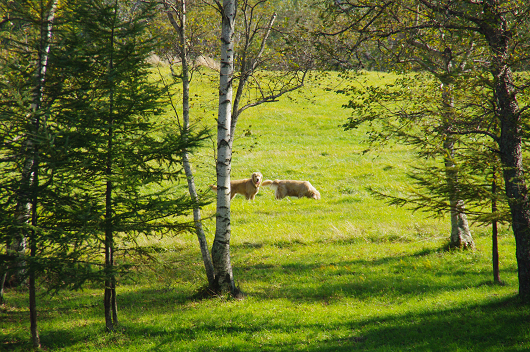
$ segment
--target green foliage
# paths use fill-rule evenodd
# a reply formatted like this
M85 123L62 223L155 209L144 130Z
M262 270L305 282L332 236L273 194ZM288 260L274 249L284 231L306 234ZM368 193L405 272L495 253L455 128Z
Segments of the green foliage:
M67 109L61 109L58 115L60 140L68 141L69 149L59 172L68 175L76 173L75 191L69 194L83 194L83 209L92 220L84 224L102 242L104 232L113 231L116 248L131 255L135 239L140 234L151 235L156 234L179 233L190 225L177 219L191 210L195 203L172 186L181 178L180 156L182 149L195 149L204 137L205 131L191 132L186 140L181 139L180 131L172 128L172 122L155 118L163 112L164 97L167 88L149 79L149 67L146 60L153 48L153 43L145 37L147 18L152 18L154 7L137 8L135 13L129 14L122 8L96 1L80 7L73 18L92 18L91 22L81 21L71 28L70 36L65 37L64 45L73 50L61 51L67 55L57 57L56 78L65 75L72 78L65 83L69 94L63 97ZM77 57L70 54L75 49L82 50ZM81 60L85 65L76 65ZM78 46L82 39L84 46Z
M446 214L451 210L450 195L455 193L454 185L447 181L448 173L458 174L458 182L457 189L458 197L466 202L466 213L474 220L487 223L494 219L501 221L509 221L510 217L507 200L502 189L503 183L499 173L501 166L495 151L494 138L497 138L498 128L494 123L488 125L486 115L492 112L488 109L491 98L491 91L486 87L480 89L480 84L486 82L486 78L478 77L471 78L468 74L452 77L450 115L444 108L440 83L433 75L424 73L412 73L405 75L386 73L385 79L374 85L370 80L371 75L359 73L343 73L342 75L357 82L349 88L337 90L351 99L343 106L352 111L352 115L343 126L347 130L355 129L365 126L369 129L370 143L375 146L395 141L401 144L413 147L418 159L423 161L418 165L411 167L408 175L416 188L411 188L408 195L394 196L371 190L374 195L388 200L389 204L404 206L417 210L424 209L440 214ZM501 210L496 214L491 214L491 201L495 197ZM494 196L491 192L491 185L494 178L501 189ZM451 143L451 150L446 146L449 139Z
M209 59L217 57L220 51L220 44L218 39L221 31L220 26L220 15L214 6L211 6L205 2L186 1L186 20L187 52L189 63L192 67L196 65L196 69L200 68L201 63ZM150 21L149 26L149 30L157 43L156 49L155 53L162 59L171 64L173 69L179 70L180 51L178 43L179 39L179 34L168 20L166 11L161 4L160 9ZM177 0L169 4L171 11L179 12L181 6Z
M52 44L43 97L42 120L47 122L35 133L28 118L34 69L29 52L25 57L27 66L21 65L21 58L8 52L2 56L2 74L7 80L2 85L1 125L2 129L1 210L1 242L7 246L19 232L20 224L16 217L15 208L17 204L26 145L26 136L31 136L37 145L40 166L37 210L39 226L31 228L37 235L38 256L30 262L46 275L42 283L53 289L68 288L79 289L87 280L100 281L103 277L101 258L105 231L109 225L116 234L115 241L117 247L129 256L148 253L136 247L138 234L174 235L189 228L190 224L183 216L187 215L195 204L177 185L181 178L180 155L183 149L196 149L206 137L205 130L193 130L185 141L172 121L159 118L168 103L163 98L168 87L150 79L150 67L146 61L154 45L145 34L146 19L153 16L153 7L143 5L131 11L103 1L82 1L64 4ZM11 40L9 48L14 52L25 47L17 47L17 32L10 36L3 32L5 38ZM108 181L113 184L110 202L112 219L110 223L106 196ZM115 269L126 271L130 268L126 265ZM200 198L200 204L206 204L207 200Z

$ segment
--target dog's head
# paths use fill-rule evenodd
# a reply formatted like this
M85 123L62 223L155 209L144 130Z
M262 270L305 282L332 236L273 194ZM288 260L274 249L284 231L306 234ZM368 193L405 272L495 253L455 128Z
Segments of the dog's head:
M308 197L311 198L318 200L321 198L320 193L315 189L311 189L313 190L309 190L309 192L308 192L310 196Z
M261 173L259 172L254 172L252 175L252 180L253 184L257 187L259 187L263 180L263 177Z

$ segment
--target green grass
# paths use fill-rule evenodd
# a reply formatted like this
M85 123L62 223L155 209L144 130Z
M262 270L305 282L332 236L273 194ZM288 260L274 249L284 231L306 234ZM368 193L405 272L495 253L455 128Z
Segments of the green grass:
M315 85L277 102L247 111L240 119L232 167L232 178L246 178L254 171L261 171L266 179L285 178L310 181L321 193L322 200L298 199L274 200L272 191L264 187L252 203L238 196L232 202L231 256L236 284L247 294L243 301L222 297L199 299L196 294L206 282L197 242L193 233L156 240L167 250L160 254L158 263L147 265L138 263L137 270L121 280L118 289L120 329L113 333L104 333L102 288L91 287L79 292L62 292L55 296L39 295L39 329L44 349L57 351L424 351L530 351L530 308L519 304L514 239L510 229L504 229L499 237L502 286L492 285L490 228L472 227L477 250L466 252L443 250L449 236L449 219L434 219L426 214L388 206L369 195L367 185L388 192L401 192L409 187L405 175L408 165L418 162L407 148L393 145L368 153L363 129L345 132L338 126L346 121L348 112L341 108L344 98ZM7 302L0 310L0 351L25 351L29 349L29 324L26 293L9 290L5 293ZM202 190L216 181L212 146L207 146L193 157L197 184ZM196 117L204 116L204 122L213 125L216 89L200 86L195 94L210 99L205 103L197 98ZM213 239L215 221L209 218L205 223L209 244ZM205 217L214 215L215 205L211 204L202 211ZM331 75L328 83L343 84ZM377 83L381 78L374 73L370 80ZM245 137L244 129L252 133Z

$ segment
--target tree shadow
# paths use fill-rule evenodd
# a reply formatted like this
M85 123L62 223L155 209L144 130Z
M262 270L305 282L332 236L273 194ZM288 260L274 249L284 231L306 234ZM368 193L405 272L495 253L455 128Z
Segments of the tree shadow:
M499 299L489 304L466 304L466 308L433 309L426 312L383 315L365 319L354 318L324 326L312 322L294 323L271 322L260 316L262 312L241 311L231 316L214 315L196 326L179 326L177 316L173 327L169 328L146 324L126 322L112 335L103 338L110 343L135 344L135 340L150 338L155 340L151 351L172 350L177 340L188 343L198 350L210 351L346 351L401 350L434 351L459 350L470 351L503 350L523 350L530 347L530 335L526 326L530 316L529 307L518 305L518 299ZM293 262L280 265L268 264L238 265L236 277L258 278L265 284L262 290L256 290L250 293L254 301L288 300L296 304L305 303L331 304L347 297L361 301L380 300L392 306L410 298L469 289L470 286L484 285L484 273L463 270L456 264L443 272L432 270L416 270L410 278L410 268L400 273L400 263L428 257L437 253L437 249L425 249L413 253L373 259L358 259L335 263L309 263ZM139 315L143 311L152 316L172 314L168 306L192 306L201 299L186 291L180 291L169 286L137 289L118 294L118 304L124 316L129 311ZM250 338L231 347L220 347L213 344L211 336L242 338L264 333L281 334L290 331L333 331L333 329L351 331L350 335L335 339L314 339L311 343L297 342L289 344L284 341L258 344ZM104 332L104 321L102 313L100 321L67 329L42 330L40 335L43 346L48 350L65 349L95 339ZM15 335L2 337L2 349L20 351L31 346ZM280 280L281 287L274 288ZM48 319L45 313L41 320ZM61 313L69 314L68 309Z
M530 313L528 306L522 306L517 298L510 298L483 305L479 304L456 309L448 309L419 313L410 313L351 321L346 320L334 325L322 325L310 322L289 324L265 322L261 324L250 323L260 312L241 320L218 317L197 327L166 329L151 326L131 325L123 332L132 340L143 338L156 339L156 344L149 350L156 351L169 351L175 347L175 341L195 343L195 351L269 351L288 352L300 350L309 351L408 351L492 351L496 350L509 351L519 351L528 350L530 343L527 324ZM350 336L309 341L290 342L286 341L256 342L250 338L242 342L236 339L241 336L254 336L261 333L280 334L290 332L332 331L338 329L351 331ZM211 335L227 340L234 339L234 344L227 346L220 346Z
M386 301L395 298L401 299L429 294L435 295L441 292L466 290L471 287L478 287L488 282L483 272L467 270L457 265L446 267L442 270L435 268L426 269L405 267L411 265L411 259L425 258L440 251L433 249L424 249L414 253L380 258L372 260L361 259L334 263L311 263L307 264L299 262L280 265L266 265L261 263L250 265L240 265L234 269L237 277L245 277L250 281L258 277L260 281L271 283L260 290L255 291L250 294L260 299L277 299L281 298L297 302L321 301L328 304L331 300L343 297L352 297L362 300L371 299L375 297L385 297ZM502 271L507 274L511 274L509 267ZM279 283L278 277L288 277Z
M530 307L522 305L519 299L515 297L501 300L483 305L478 304L459 309L449 309L417 314L412 313L379 319L373 319L359 322L353 326L367 326L359 337L352 336L351 340L323 341L309 347L307 351L351 351L353 347L358 351L388 350L395 351L495 351L525 351L530 349L530 338L527 325L530 315Z

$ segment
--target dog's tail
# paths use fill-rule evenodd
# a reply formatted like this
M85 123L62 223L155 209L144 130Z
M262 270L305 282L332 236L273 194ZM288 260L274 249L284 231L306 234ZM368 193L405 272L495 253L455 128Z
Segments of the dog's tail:
M269 186L274 183L273 182L272 180L266 180L262 182L261 184L262 188L264 186Z
M213 185L209 185L209 186L213 191L217 192L217 186Z

